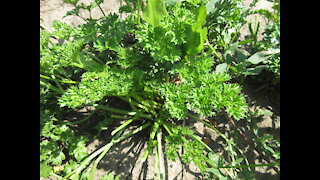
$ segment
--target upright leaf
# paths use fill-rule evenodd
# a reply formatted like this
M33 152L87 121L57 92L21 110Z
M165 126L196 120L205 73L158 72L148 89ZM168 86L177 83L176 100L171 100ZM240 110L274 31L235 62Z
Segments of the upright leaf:
M202 28L202 25L205 23L206 19L206 10L205 6L198 7L194 12L196 16L195 23L196 21L196 23L192 25L191 24L187 24L186 27L187 32L190 32L190 35L186 37L186 39L187 43L185 47L186 49L186 54L189 55L195 55L203 51L204 47L204 41L206 40L207 34L207 28Z
M163 16L168 14L168 13L163 2L160 0L148 0L148 4L147 5L143 10L143 18L150 24L156 27L157 26L159 25L160 21L163 17Z

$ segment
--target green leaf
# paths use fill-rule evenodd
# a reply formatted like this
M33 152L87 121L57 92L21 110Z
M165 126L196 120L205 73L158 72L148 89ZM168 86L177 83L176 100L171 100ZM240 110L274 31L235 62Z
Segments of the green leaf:
M212 173L216 176L217 176L219 180L227 180L228 178L223 175L218 169L212 168L207 168L207 171Z
M206 10L205 6L201 6L194 11L194 13L196 17L195 21L196 23L192 25L190 24L186 24L186 32L190 35L186 36L186 46L185 44L186 50L186 54L191 56L194 55L195 55L203 51L204 47L204 41L206 40L207 36L208 30L205 26L205 28L202 28L202 25L205 23L206 19Z
M63 0L64 3L71 4L75 6L77 5L75 4L77 4L79 0Z
M206 8L207 14L214 13L217 9L218 3L219 5L219 0L209 0L206 5Z
M228 68L228 67L227 63L223 63L218 65L217 64L215 71L219 73L222 73L227 72Z
M195 9L194 15L195 13L196 17L196 26L199 26L201 29L201 26L205 23L206 19L206 14L207 16L206 11L206 7L204 6L200 6L199 8Z
M184 1L182 0L165 0L165 2L164 0L165 4L169 5L173 5L179 2Z
M159 25L160 21L163 17L163 16L168 14L168 13L163 2L160 0L148 0L148 4L147 5L143 10L143 18L150 24L156 27L157 26Z
M57 157L56 156L52 162L53 165L61 165L63 160L66 158L65 154L61 151Z
M249 58L246 60L252 63L253 64L257 64L269 58L270 55L278 52L278 50L273 50L268 51L261 51L254 54Z
M244 159L245 158L239 158L235 160L235 165L237 165L241 163Z
M261 65L257 66L253 68L247 68L246 71L242 72L242 74L247 75L255 75L259 74L262 70L267 68L269 66L267 65Z
M220 157L216 154L210 152L208 155L208 157L211 162L211 164L212 162L214 166L219 167L220 163Z
M40 165L40 177L48 178L47 177L49 176L51 171L52 171L52 167L46 164L42 163Z

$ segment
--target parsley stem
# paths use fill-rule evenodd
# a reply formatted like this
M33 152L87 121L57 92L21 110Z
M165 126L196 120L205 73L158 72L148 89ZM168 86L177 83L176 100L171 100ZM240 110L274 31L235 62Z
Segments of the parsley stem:
M111 132L112 137L114 135L121 130L123 130L125 127L138 118L138 116L137 116L133 117L133 118L128 120L124 123L122 124L117 128Z
M96 105L96 107L101 109L117 113L129 115L136 115L137 113L138 112L131 111L127 111L115 108L105 106L101 105Z
M140 0L137 0L138 10L137 9L138 21L138 25L140 25L140 14L141 8L141 4Z
M159 179L162 179L160 180L164 179L165 175L164 165L163 158L162 146L162 142L160 141L162 141L161 136L162 138L162 133L161 128L158 128L157 133L157 146L158 144L157 148L159 163L159 171L160 169L159 175Z
M97 150L82 161L80 165L75 169L64 177L63 179L67 179L74 174L76 175L80 173L95 157L102 153L106 153L112 146L135 134L148 127L152 125L152 123L150 122L148 122L137 128L125 135L118 138L119 137L114 137L110 142L101 148Z
M62 94L65 92L60 89L54 86L49 83L45 82L42 80L40 80L40 85L46 86L50 89L56 92L57 93Z
M101 109L117 113L128 115L137 115L139 117L150 119L152 119L152 116L145 114L144 114L140 112L132 111L128 111L115 108L104 106L95 104L92 106L94 106Z
M149 137L148 146L147 144L147 149L146 149L144 154L142 158L143 162L144 161L147 159L149 152L150 152L152 147L153 147L153 140L159 127L159 124L156 122L155 122L152 127Z
M100 5L98 2L97 5L98 7L102 13L104 17L107 17Z
M81 51L83 52L87 55L91 57L99 63L103 65L104 65L103 61L97 57L93 55L86 51Z
M94 178L94 173L98 164L105 155L109 150L111 147L110 145L109 147L104 150L98 157L95 161L90 174L89 176L89 180L93 180ZM120 132L113 137L118 138L123 131L122 129Z
M40 74L40 77L46 79L50 80L57 81L64 83L77 84L78 82L70 80L64 80L54 79L44 75Z
M215 56L221 61L222 61L222 59L213 46L210 44L208 39L206 39L206 41L205 45L209 45L208 46Z

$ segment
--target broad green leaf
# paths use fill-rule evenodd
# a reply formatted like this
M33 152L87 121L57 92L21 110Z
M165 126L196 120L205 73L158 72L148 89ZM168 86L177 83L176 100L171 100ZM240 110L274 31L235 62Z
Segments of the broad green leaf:
M47 165L48 164L41 163L40 166L40 177L44 177L45 178L49 176L51 171L52 171L52 170L51 166Z
M165 4L170 5L172 5L182 1L184 0L165 0L165 2L164 0Z
M254 54L249 58L246 60L252 63L253 64L257 64L267 59L268 59L268 57L272 54L274 54L279 52L279 49L274 49L276 50L262 51L258 52Z
M199 8L195 9L194 13L196 16L196 26L201 26L198 28L202 28L200 27L205 23L206 19L206 7L204 6L200 6Z
M260 73L261 71L262 70L267 68L269 66L267 65L260 65L253 68L251 68L245 69L247 70L242 73L242 74L247 75L256 75Z
M242 51L239 49L238 48L236 55L236 62L239 63L243 62L247 59L247 55Z
M157 26L159 25L160 21L163 17L163 16L168 14L168 13L163 2L160 0L148 0L148 4L147 5L143 10L143 18L150 24L156 27Z
M189 34L186 38L187 43L185 47L186 47L186 54L189 55L195 55L203 51L204 47L204 41L206 40L208 31L206 27L202 29L202 25L205 23L206 19L206 10L205 6L200 6L202 7L197 8L194 12L196 16L196 23L192 25L190 24L186 24L186 32L190 32L187 34Z
M212 168L207 168L207 171L212 173L216 176L217 176L219 180L224 179L228 179L225 177L224 176L218 169Z
M66 158L65 154L61 151L57 157L55 157L52 163L54 165L58 165L62 164L62 161Z
M224 63L217 65L215 71L221 73L227 72L228 68L228 67L227 63Z

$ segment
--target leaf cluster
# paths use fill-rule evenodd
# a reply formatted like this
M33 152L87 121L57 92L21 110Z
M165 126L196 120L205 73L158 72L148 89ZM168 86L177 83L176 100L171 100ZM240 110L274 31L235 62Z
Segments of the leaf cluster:
M221 111L225 111L236 120L244 119L247 109L247 104L238 84L230 82L231 78L224 66L215 63L211 53L205 52L205 44L208 34L207 15L214 12L209 12L205 1L198 0L180 1L168 2L170 1L149 0L146 6L141 6L142 15L133 13L123 20L117 14L109 14L98 19L84 18L86 23L75 28L61 22L55 22L53 34L43 31L41 35L41 48L40 70L43 84L40 94L46 96L49 91L57 91L59 105L66 109L71 108L75 109L87 105L99 104L97 108L106 109L120 114L133 115L125 124L116 129L116 133L134 120L148 122L142 127L157 127L150 136L150 147L157 146L151 142L161 143L159 136L160 129L170 122L174 125L185 118L190 111L205 117L213 116ZM45 170L50 166L63 165L65 174L73 174L78 162L86 156L85 145L86 141L85 137L76 137L69 126L57 123L54 117L42 121L41 136L41 162ZM173 131L165 139L167 148L166 153L169 159L175 159L180 146L184 146L185 152L181 157L185 163L194 162L201 172L205 172L207 158L204 154L204 144L199 141L187 139L186 137L194 137L193 131L186 127L175 126L167 132ZM116 110L102 105L108 97L118 97L128 102L133 111ZM90 10L103 2L97 0L95 5L86 6L75 1L67 1L75 6L74 10L68 13L80 16L80 10ZM234 15L222 20L225 24L221 28L237 27L238 26L227 21L240 21L239 11L232 11ZM129 6L123 7L123 11L133 12L140 9L130 5L138 2L129 1ZM61 44L50 43L50 35L65 41ZM83 170L84 164L80 164L79 169ZM223 42L229 46L230 41ZM225 1L232 3L236 1Z
M55 173L61 171L54 169L58 167L64 166L67 159L77 162L80 162L87 154L86 146L87 138L83 136L75 136L73 131L66 125L60 125L56 124L57 118L47 110L43 111L40 111L40 136L41 140L40 145L40 161L42 177L46 177L49 176L51 171Z
M190 128L177 126L174 130L172 135L166 136L165 140L166 144L166 149L165 153L168 159L170 159L174 161L176 160L178 156L177 152L183 147L184 152L182 155L182 161L187 164L188 164L192 161L200 170L203 174L205 172L207 165L206 167L206 162L207 158L204 154L204 146L197 141L195 140L188 140L185 138L189 136L189 137L194 135L193 131Z

